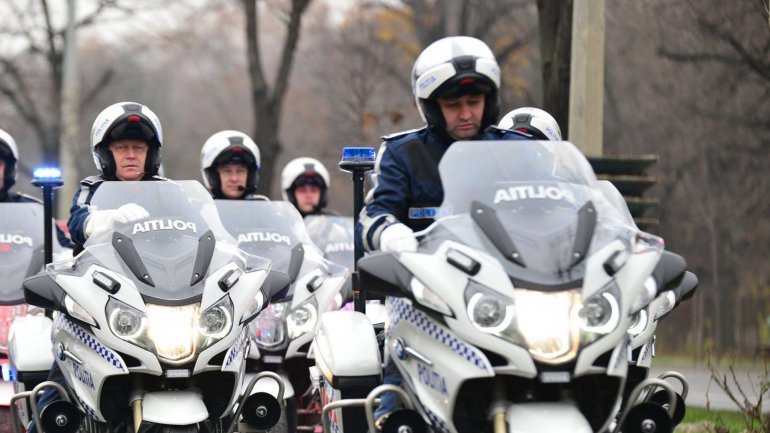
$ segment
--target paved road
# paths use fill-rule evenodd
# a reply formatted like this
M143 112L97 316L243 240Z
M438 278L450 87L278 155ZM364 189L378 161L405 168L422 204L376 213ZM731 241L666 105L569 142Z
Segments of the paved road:
M686 377L689 384L689 392L685 401L688 406L703 407L709 407L713 409L728 410L738 410L738 406L728 396L711 378L711 373L707 367L653 365L650 376L655 377L666 371L672 370L680 372ZM739 401L743 400L738 390L739 385L746 397L752 402L756 403L758 396L761 378L766 376L762 367L750 368L736 368L735 375L738 384L730 378L730 369L721 367L716 370L719 374L727 374L729 387L735 394ZM764 397L765 402L770 398L767 392ZM676 389L679 389L676 381L672 381ZM769 406L766 410L770 410Z

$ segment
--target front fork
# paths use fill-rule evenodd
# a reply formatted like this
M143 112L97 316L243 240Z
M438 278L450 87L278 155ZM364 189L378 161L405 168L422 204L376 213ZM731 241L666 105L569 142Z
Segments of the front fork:
M501 381L495 381L493 392L494 398L490 410L490 416L492 420L494 433L507 433L506 415L509 402L505 400L505 384Z

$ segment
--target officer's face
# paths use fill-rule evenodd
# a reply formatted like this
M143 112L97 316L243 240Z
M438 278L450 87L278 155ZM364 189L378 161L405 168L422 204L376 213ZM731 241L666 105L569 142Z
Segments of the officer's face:
M5 168L6 163L4 159L0 159L0 190L2 190L4 186Z
M298 206L303 213L311 213L320 201L321 191L320 186L309 184L307 185L300 185L295 188L295 198Z
M221 189L224 196L229 199L237 199L241 198L245 191L248 174L248 170L246 166L242 164L221 164L216 168L220 178Z
M124 181L134 181L141 180L144 175L144 168L149 146L145 141L130 139L115 140L109 144L108 148L112 153L115 161L116 169L115 175L117 179Z
M468 139L476 136L479 132L484 110L484 104L485 98L483 94L477 95L465 95L455 98L446 99L442 98L438 98L438 103L440 107L446 124L446 132L453 138L457 140Z

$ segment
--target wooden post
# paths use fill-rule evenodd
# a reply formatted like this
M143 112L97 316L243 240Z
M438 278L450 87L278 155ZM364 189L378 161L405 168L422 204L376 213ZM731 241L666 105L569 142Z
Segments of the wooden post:
M571 59L571 73L569 111L569 140L587 155L603 155L603 105L605 30L604 20L605 0L574 0Z

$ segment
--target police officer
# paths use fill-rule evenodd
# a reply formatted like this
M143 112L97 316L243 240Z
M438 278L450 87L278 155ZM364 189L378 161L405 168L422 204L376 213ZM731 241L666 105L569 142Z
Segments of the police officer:
M215 199L254 200L267 200L265 196L255 194L259 182L260 152L255 142L247 134L234 130L222 130L208 138L201 149L201 171L204 184Z
M328 194L330 182L329 172L318 159L307 157L299 157L288 162L282 171L281 178L281 188L283 200L291 202L298 210L303 218L309 215L338 215L337 213L326 208L328 200Z
M16 203L33 202L43 204L40 200L34 197L18 192L11 192L10 189L16 182L17 164L19 156L17 146L13 137L4 130L0 129L0 203L4 203L11 202ZM62 230L57 225L56 228L58 242L62 247L71 249L75 246Z
M530 138L514 131L487 128L496 122L499 110L500 69L492 52L485 43L472 37L455 36L438 40L427 47L417 58L412 71L412 87L419 113L426 124L423 128L386 136L378 154L373 177L373 187L367 196L356 231L356 241L368 252L379 250L414 251L418 245L413 231L424 229L433 221L432 217L443 200L443 190L438 171L439 161L450 145L456 140L513 140Z
M82 246L90 235L102 227L111 227L113 221L130 222L146 217L148 213L141 206L131 203L114 210L92 211L89 205L94 193L104 181L129 181L162 180L158 173L161 162L162 130L160 122L154 112L144 105L133 102L119 102L108 107L99 114L93 124L90 139L90 148L99 174L85 178L80 183L80 188L74 196L68 226L72 239L77 246L75 253L82 251Z

